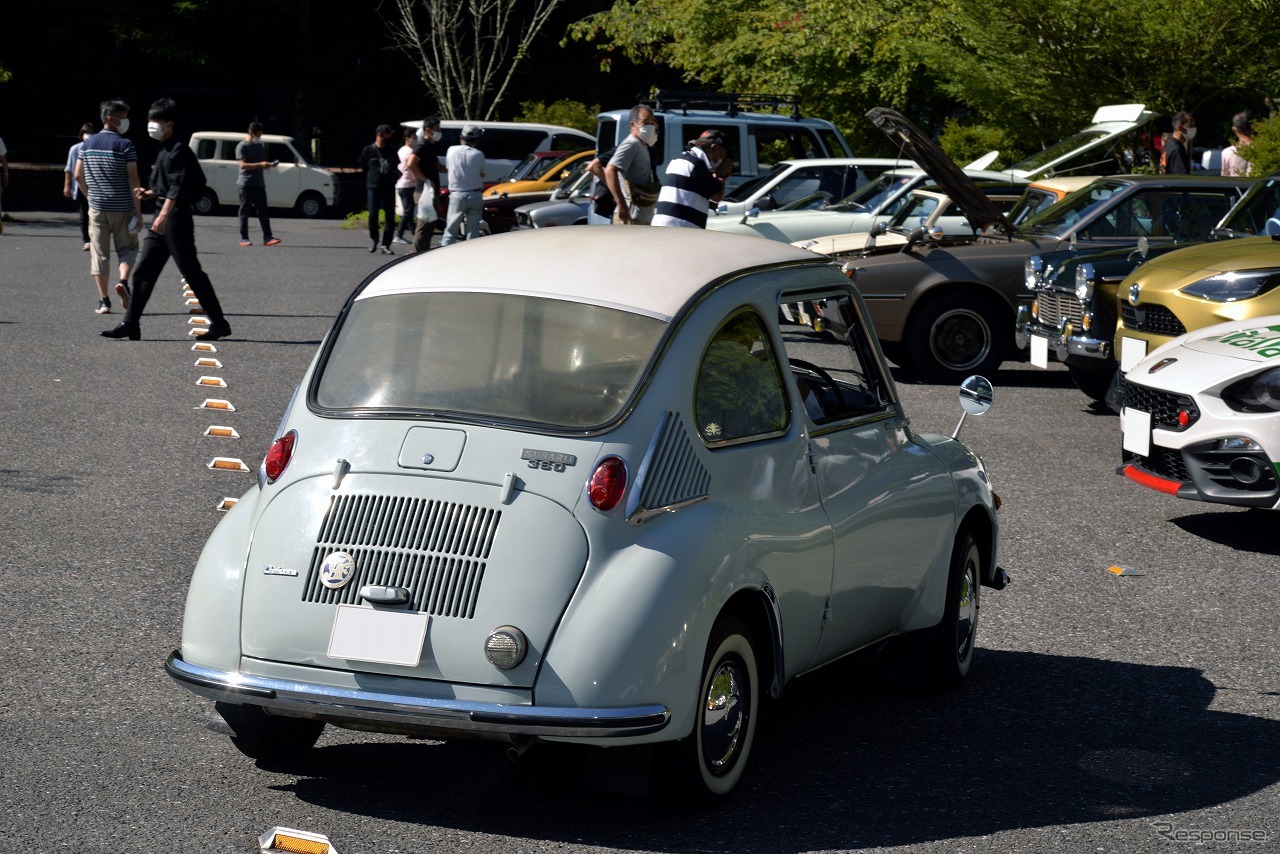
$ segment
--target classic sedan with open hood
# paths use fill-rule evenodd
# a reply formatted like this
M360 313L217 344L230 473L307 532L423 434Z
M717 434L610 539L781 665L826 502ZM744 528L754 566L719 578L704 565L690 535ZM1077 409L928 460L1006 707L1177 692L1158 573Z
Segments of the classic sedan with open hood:
M325 724L429 737L468 736L501 740L516 757L538 740L657 747L660 787L712 798L731 791L748 762L762 697L779 697L789 679L853 651L907 633L928 682L958 685L973 661L980 586L1003 587L1007 576L997 567L997 500L982 460L954 438L914 432L849 281L825 259L780 243L680 229L526 230L405 258L375 272L352 295L299 386L253 488L228 512L207 543L191 580L181 646L166 662L171 677L216 704L246 754L266 758L310 748ZM839 302L849 317L850 344L831 343L802 327L779 329L780 305L815 299ZM663 275L636 278L623 289L607 274L622 259L664 258ZM966 413L990 406L991 384L975 377L961 388Z

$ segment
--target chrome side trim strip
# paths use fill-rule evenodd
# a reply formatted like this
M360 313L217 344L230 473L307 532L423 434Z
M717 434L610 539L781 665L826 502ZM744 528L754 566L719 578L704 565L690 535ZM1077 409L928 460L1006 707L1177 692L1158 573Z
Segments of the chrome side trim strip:
M666 706L652 705L623 708L555 708L410 697L221 671L185 662L177 649L165 661L167 675L197 695L220 702L256 705L285 714L338 722L345 720L402 727L408 725L461 733L495 733L530 736L607 738L644 735L662 730L671 719Z

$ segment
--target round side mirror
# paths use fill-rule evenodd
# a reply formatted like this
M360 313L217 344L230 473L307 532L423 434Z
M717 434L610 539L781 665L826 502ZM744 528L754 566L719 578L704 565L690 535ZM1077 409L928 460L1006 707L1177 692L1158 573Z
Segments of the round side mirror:
M962 382L958 396L960 404L965 413L977 415L987 412L993 404L994 392L992 385L989 380L979 375L972 375Z

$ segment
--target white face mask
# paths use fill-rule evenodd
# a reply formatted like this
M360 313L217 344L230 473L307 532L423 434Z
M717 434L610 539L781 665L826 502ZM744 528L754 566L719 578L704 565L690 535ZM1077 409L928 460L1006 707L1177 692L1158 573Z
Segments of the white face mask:
M90 134L83 134L82 137L82 141L86 141L90 138Z
M648 146L652 146L658 139L658 129L656 125L641 125L638 131L637 135L641 142Z
M117 134L123 135L128 132L130 125L130 121L128 116L120 121L116 130Z
M1197 127L1191 127L1184 130L1184 136L1188 142L1194 139L1196 135L1197 131Z
M431 133L431 138L432 142L438 142L442 140L443 136L442 131L438 130L433 130Z
M160 140L163 136L163 129L160 123L156 122L148 122L147 129L148 136L156 140Z

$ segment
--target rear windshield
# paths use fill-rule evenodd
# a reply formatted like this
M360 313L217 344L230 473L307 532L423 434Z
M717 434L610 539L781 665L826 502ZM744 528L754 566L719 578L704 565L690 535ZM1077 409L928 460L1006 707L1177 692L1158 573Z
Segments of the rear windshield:
M555 428L580 429L604 425L618 416L629 400L665 328L666 322L613 308L513 294L435 292L385 295L355 301L314 383L316 405L331 410L404 410L537 423Z

